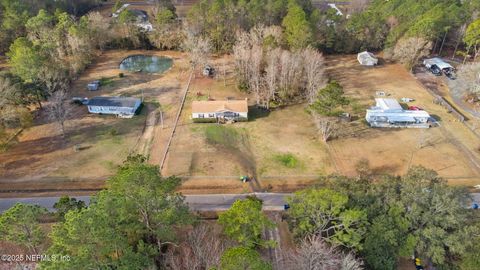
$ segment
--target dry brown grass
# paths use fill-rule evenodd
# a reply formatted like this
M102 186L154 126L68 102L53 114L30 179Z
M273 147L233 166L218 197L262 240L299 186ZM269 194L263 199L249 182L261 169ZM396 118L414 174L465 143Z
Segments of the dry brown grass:
M364 158L368 159L375 172L380 173L404 174L410 166L419 165L436 170L442 176L450 180L451 184L459 184L472 185L480 183L480 176L477 165L479 156L476 152L470 150L478 146L478 139L462 124L458 122L440 106L433 104L433 97L401 65L393 64L388 64L373 68L367 68L359 66L354 56L336 56L326 58L329 65L329 75L339 81L345 88L347 94L365 106L374 104L375 91L382 90L390 94L392 98L410 97L416 99L411 105L416 105L423 108L431 114L441 120L441 127L426 130L412 129L370 129L359 123L357 128L353 129L352 136L339 138L330 143L332 153L339 172L349 175L355 175L354 166L359 159ZM422 139L419 138L425 138L425 143L420 147Z
M182 54L174 52L134 51L108 51L99 57L72 85L71 96L90 97L101 95L122 95L139 97L144 96L151 109L162 108L166 128L162 130L159 122L149 130L148 136L142 136L147 112L143 109L142 114L131 119L119 119L112 116L101 116L88 114L85 106L75 106L74 114L67 123L67 136L63 140L54 123L49 123L42 111L31 128L25 130L18 138L18 142L10 147L6 152L0 154L0 190L43 189L47 190L58 189L84 189L101 188L105 179L113 173L118 165L131 153L139 151L150 155L152 162L156 164L163 149L168 127L172 125L175 112L180 100L179 94L184 86L187 73L187 63ZM174 67L164 74L145 74L125 73L125 78L119 78L118 65L122 59L133 54L149 54L166 55L174 58ZM112 83L95 92L86 91L87 82L103 77L112 78ZM85 149L78 152L73 151L74 144L81 144Z
M352 98L360 109L355 114L356 120L351 123L343 124L339 136L326 145L319 140L309 115L305 110L305 105L288 106L253 118L248 122L235 124L230 126L241 132L247 134L250 153L246 156L256 165L253 172L238 159L238 154L227 149L210 145L206 141L204 130L209 124L192 124L190 117L190 102L198 97L197 92L215 99L223 99L227 97L244 98L249 96L235 88L235 82L231 79L232 71L231 59L227 59L230 77L225 86L222 76L217 79L210 79L199 77L193 81L181 120L180 126L172 144L172 150L167 160L166 173L193 177L186 182L183 190L190 193L227 192L248 192L252 187L242 183L237 179L241 175L257 175L262 190L281 191L292 191L309 186L317 180L316 176L337 173L352 176L356 174L355 165L362 157L368 159L375 174L404 174L410 166L421 165L436 170L452 184L471 186L480 182L479 172L476 163L479 157L478 153L470 150L478 148L478 140L468 129L458 122L441 107L432 103L432 97L401 65L389 64L370 69L359 66L353 56L327 57L328 75L342 83L348 96ZM372 129L365 125L363 119L366 108L374 104L374 95L377 90L384 90L394 98L410 97L416 100L413 104L425 108L428 112L441 120L441 127L428 129ZM274 157L280 154L291 154L298 161L298 165L291 168L284 165ZM216 67L222 69L224 60L216 59Z

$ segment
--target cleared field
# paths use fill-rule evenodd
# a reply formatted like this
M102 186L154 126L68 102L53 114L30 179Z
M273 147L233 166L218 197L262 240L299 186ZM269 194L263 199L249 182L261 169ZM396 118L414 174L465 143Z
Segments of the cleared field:
M131 119L120 119L112 116L88 114L86 106L73 105L74 112L66 124L67 132L66 138L62 138L59 130L55 123L50 122L43 111L37 116L33 126L25 130L18 136L18 140L9 147L7 151L0 153L0 190L85 189L101 188L105 180L130 153L141 153L151 157L152 162L158 162L160 154L164 149L169 127L171 127L179 100L180 89L184 86L187 74L187 64L181 54L176 52L133 51L108 51L101 55L72 85L71 96L84 97L91 97L99 95L118 96L118 95L144 97L146 105L140 114ZM174 66L164 74L125 73L123 78L119 78L119 64L126 56L135 54L147 54L166 55L174 59ZM89 81L103 79L106 83L96 92L87 91L86 85ZM158 116L161 110L163 114L163 130ZM82 150L74 152L74 145L80 145Z
M355 175L355 164L362 158L368 159L375 172L379 174L387 173L402 174L406 172L410 166L421 165L436 170L442 176L450 180L452 184L474 185L480 183L479 165L478 140L472 132L441 107L433 103L433 97L402 66L395 64L387 64L374 68L367 68L359 66L354 56L328 57L328 74L344 86L346 94L365 107L373 105L375 92L379 90L385 91L393 98L409 97L416 100L408 105L416 105L428 111L432 116L440 121L440 127L425 129L370 129L360 121L355 128L350 125L348 134L330 142L332 156L339 172L349 175Z

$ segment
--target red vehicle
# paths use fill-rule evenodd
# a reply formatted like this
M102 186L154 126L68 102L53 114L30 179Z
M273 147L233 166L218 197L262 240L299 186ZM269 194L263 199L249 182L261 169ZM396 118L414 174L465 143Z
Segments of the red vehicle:
M408 110L420 111L423 110L423 109L417 106L410 106L409 105Z

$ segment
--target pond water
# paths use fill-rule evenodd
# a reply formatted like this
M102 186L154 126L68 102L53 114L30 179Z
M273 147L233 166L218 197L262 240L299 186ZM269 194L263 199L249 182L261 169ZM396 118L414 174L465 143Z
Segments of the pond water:
M120 64L120 69L123 70L132 72L155 73L162 73L169 69L172 65L173 61L171 58L160 56L132 55L124 59Z

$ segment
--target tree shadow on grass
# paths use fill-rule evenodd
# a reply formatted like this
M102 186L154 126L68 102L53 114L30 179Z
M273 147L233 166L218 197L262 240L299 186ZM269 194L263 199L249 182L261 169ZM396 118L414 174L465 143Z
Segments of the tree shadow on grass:
M268 117L270 113L270 110L269 110L255 106L250 106L249 109L248 115L249 121L254 121L258 119Z

